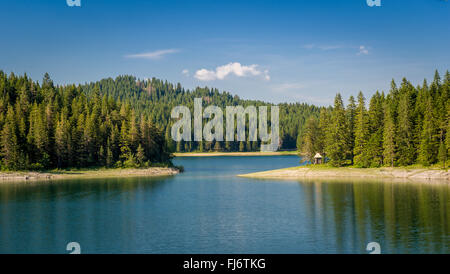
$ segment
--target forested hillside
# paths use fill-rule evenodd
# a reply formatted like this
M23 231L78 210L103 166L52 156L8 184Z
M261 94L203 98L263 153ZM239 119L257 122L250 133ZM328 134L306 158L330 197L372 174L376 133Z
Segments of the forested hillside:
M167 148L163 133L145 113L140 113L127 103L119 101L98 92L92 92L87 96L80 87L72 86L56 87L46 73L41 85L24 76L18 77L13 74L7 75L0 71L0 126L1 166L2 170L46 169L53 168L102 166L115 167L127 166L125 167L148 166L156 163L170 165L170 153Z
M428 166L438 163L445 167L450 147L450 75L447 70L443 81L436 70L434 81L430 84L425 80L421 86L415 87L404 78L399 88L393 80L388 94L377 92L371 97L367 110L365 96L360 92L356 98L350 97L346 108L340 93L335 98L334 106L326 109L322 107L319 117L312 117L307 120L304 133L299 140L298 145L310 161L318 151L325 156L333 166L354 165L358 167L403 166L415 164Z
M157 163L170 163L170 153L176 151L255 151L259 149L260 142L173 142L169 132L174 121L170 117L173 106L184 105L193 109L194 98L203 98L203 105L216 105L222 107L235 105L250 106L268 105L260 101L243 100L226 92L221 93L216 89L198 88L193 91L185 90L179 85L175 85L156 79L142 81L130 76L120 76L115 79L109 78L91 84L55 86L47 73L41 83L36 82L25 76L8 75L0 70L0 123L1 169L8 170L39 169L100 166L117 167L146 166ZM295 149L297 137L301 132L305 120L312 115L318 116L319 108L305 104L281 104L280 109L280 134L282 148Z
M183 89L180 84L175 85L157 79L139 80L131 76L122 76L115 79L110 78L82 86L81 89L87 94L91 95L97 93L108 96L120 101L124 102L135 110L138 115L143 114L151 118L152 123L156 125L164 131L169 148L173 151L181 152L198 151L255 151L259 150L260 142L214 142L184 142L174 143L170 135L170 130L172 125L175 121L170 118L172 108L176 106L181 105L189 107L193 114L194 98L203 98L203 106L214 105L219 106L224 110L226 106L231 106L240 105L245 107L250 105L255 106L269 105L268 103L260 101L244 100L227 92L220 92L216 89L206 87L202 88L197 88L192 91ZM306 104L294 103L296 104L280 104L280 149L296 149L296 144L297 138L302 132L303 126L307 118L313 115L318 117L319 113L319 107Z

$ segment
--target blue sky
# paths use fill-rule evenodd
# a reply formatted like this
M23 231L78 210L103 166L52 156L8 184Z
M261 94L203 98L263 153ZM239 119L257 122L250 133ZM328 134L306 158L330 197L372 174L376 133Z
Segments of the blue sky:
M364 0L265 1L261 0L246 1L220 0L196 1L81 0L81 7L68 7L65 0L3 0L0 12L2 31L0 43L0 70L21 74L26 73L38 81L48 71L56 84L82 83L125 74L130 74L142 78L157 77L174 83L179 82L187 88L202 86L216 87L248 99L259 99L272 102L306 102L325 106L333 102L334 95L339 91L345 98L362 90L368 97L377 90L388 90L392 78L399 82L404 76L415 84L421 84L424 77L431 79L436 68L443 74L450 66L450 2L443 0L381 0L382 7L369 7Z

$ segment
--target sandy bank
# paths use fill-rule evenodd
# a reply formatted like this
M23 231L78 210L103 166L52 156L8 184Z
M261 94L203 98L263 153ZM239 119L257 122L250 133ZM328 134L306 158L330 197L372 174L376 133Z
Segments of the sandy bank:
M174 153L174 156L179 157L203 157L224 156L269 156L290 155L298 155L298 152L294 151L281 151L279 152L208 152L200 153L202 152L184 153Z
M391 168L369 168L365 169L357 168L319 168L297 167L292 168L288 168L247 174L237 175L241 177L254 178L265 178L288 179L319 178L385 178L414 179L441 180L450 181L450 174L448 170L426 169Z
M67 179L92 178L100 178L123 177L131 177L146 176L150 177L157 176L171 176L179 173L179 170L174 168L169 168L153 167L155 168L137 169L109 169L87 170L64 171L38 172L0 172L0 182L12 181L35 180L44 180Z

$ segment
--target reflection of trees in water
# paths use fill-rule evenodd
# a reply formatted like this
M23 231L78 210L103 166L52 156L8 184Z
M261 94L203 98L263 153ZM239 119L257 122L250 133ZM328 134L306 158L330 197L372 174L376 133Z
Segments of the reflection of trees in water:
M320 180L312 180L301 184L305 194L305 205L308 215L311 220L311 228L317 233L317 237L327 238L335 242L330 242L330 249L333 245L335 249L327 252L357 252L366 253L365 248L368 242L375 241L380 243L384 253L450 253L450 185L445 183L382 182L378 181L347 182Z
M122 178L109 178L87 179L74 179L47 181L17 182L0 184L0 203L5 204L12 201L24 201L39 200L43 201L48 200L57 200L65 197L73 200L91 196L99 198L102 197L112 197L121 194L131 195L138 190L153 190L160 186L165 182L174 178L170 177L124 177Z
M64 248L68 241L88 239L89 245L100 247L109 243L100 241L99 235L108 233L113 237L119 239L122 231L129 232L129 227L137 226L135 221L145 219L149 207L157 206L157 199L153 196L170 181L172 177L147 178L142 177L128 178L89 179L47 182L17 183L0 185L0 239L0 253L7 251L12 252L26 253L65 252Z

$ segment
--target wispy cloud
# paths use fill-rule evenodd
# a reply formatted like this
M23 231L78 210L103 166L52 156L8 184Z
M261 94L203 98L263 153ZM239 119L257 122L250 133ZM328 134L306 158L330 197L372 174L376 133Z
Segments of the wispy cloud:
M183 71L182 69L182 74L186 76L189 76L189 70L188 69L184 69Z
M217 67L215 70L211 70L203 69L197 70L194 76L197 79L201 81L206 81L221 80L225 79L228 75L234 75L239 77L258 76L262 76L266 80L270 80L270 77L268 69L263 71L259 69L259 66L255 64L247 66L241 64L236 62Z
M307 44L302 47L309 50L315 49L318 49L323 51L327 51L341 49L358 49L357 55L368 55L369 53L369 51L367 47L362 45L358 47L359 46L354 46L334 45L321 45L311 44Z
M135 54L126 55L125 57L127 58L146 59L154 60L163 58L165 55L177 53L181 50L175 49L165 49L163 50L159 50L150 52Z
M365 55L369 54L369 52L367 48L365 46L361 45L359 48L359 53L358 51L357 55Z

